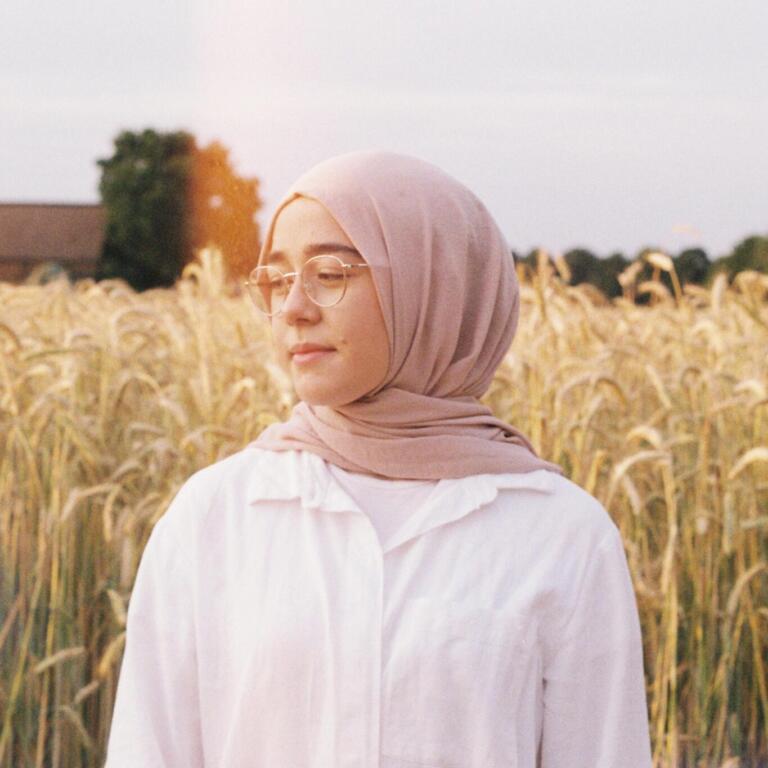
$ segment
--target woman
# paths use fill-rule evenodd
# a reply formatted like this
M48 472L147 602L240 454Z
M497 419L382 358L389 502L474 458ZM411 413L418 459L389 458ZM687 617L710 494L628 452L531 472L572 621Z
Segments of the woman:
M489 212L469 190L429 163L388 152L358 152L327 160L296 181L272 218L249 289L258 308L269 317L276 354L290 376L300 401L288 422L268 428L254 445L192 476L155 527L142 558L129 608L127 640L109 743L108 768L139 766L294 768L310 767L578 768L651 766L641 639L635 600L619 532L600 503L535 454L527 438L478 403L511 342L518 322L519 292L511 254Z

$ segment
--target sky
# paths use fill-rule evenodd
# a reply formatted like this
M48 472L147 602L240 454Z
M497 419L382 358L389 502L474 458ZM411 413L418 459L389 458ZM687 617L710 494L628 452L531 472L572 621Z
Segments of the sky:
M618 250L631 257L646 245L675 253L685 247L703 246L713 258L727 253L745 236L768 233L768 6L767 0L579 0L475 0L471 3L429 0L279 2L114 0L3 0L0 6L0 202L98 202L99 159L110 156L115 135L125 129L190 130L202 145L216 139L229 148L236 172L260 178L263 225L293 179L322 159L356 149L387 149L423 157L462 181L486 203L511 245L519 253L539 246L554 252L585 246L604 257Z

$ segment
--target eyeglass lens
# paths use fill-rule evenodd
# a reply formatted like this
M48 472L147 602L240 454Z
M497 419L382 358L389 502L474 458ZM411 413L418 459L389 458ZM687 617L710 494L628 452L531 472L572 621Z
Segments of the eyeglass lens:
M338 303L344 294L346 277L343 264L337 257L320 255L310 259L305 263L301 273L302 284L307 295L312 301L320 306L328 307ZM248 289L251 297L258 309L268 315L274 315L281 310L288 296L296 276L287 277L282 271L273 266L262 266L253 270L249 278Z

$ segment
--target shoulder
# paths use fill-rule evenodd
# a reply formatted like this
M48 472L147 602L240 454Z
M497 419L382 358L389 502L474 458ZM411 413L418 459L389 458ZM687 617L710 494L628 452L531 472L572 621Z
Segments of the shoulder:
M627 566L621 532L603 504L585 489L566 477L551 472L547 491L529 495L516 511L523 507L526 552L523 557L536 583L536 589L541 599L540 605L543 636L554 649L576 624L575 613L580 610L587 615L600 614L594 606L613 600L615 604L631 599L631 588L627 590Z
M161 520L165 520L165 527L187 526L192 522L199 522L215 507L220 505L233 496L247 497L257 483L279 472L280 463L285 461L279 453L256 448L250 445L237 452L197 471L184 482Z
M600 541L618 532L617 527L604 506L598 499L576 483L562 475L554 475L553 485L554 491L551 507L547 511L562 525L567 529L569 534L579 532L589 533L590 538Z
M532 529L536 529L550 540L562 539L573 544L580 541L596 544L607 537L618 532L616 525L601 502L586 490L568 478L553 472L541 471L532 474L530 483L517 482L517 487L505 491L502 485L499 495L502 504L514 507L516 514L524 516Z
M569 533L575 530L588 531L592 536L603 537L616 529L616 525L601 502L579 485L563 475L543 470L531 474L531 483L520 482L515 485L523 492L522 498L516 490L504 492L503 487L499 494L504 502L517 505L518 509L544 523L549 523Z

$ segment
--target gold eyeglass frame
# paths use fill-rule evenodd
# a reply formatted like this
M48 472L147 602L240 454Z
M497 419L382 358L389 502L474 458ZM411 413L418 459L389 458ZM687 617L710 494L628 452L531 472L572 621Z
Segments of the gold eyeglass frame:
M339 257L332 254L317 254L306 261L299 271L287 273L272 265L264 265L255 267L249 274L244 284L252 303L262 316L271 318L279 315L283 310L284 303L277 312L268 313L259 306L253 297L250 288L258 289L258 284L255 279L255 274L260 270L275 270L287 279L293 278L288 293L292 290L296 278L301 278L307 264L319 259L334 259L343 269L344 280L342 290L338 298L331 304L322 304L311 296L302 278L301 285L307 298L317 306L328 308L337 305L345 296L348 283L348 270L358 268L371 268L369 264L346 264Z

